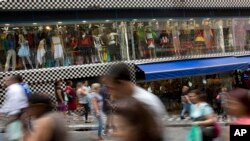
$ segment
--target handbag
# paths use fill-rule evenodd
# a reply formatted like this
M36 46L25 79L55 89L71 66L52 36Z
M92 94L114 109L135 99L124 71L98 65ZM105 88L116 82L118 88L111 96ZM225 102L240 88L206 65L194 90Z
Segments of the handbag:
M206 136L210 137L215 138L219 137L221 132L221 128L219 124L216 122L214 124L210 126L206 126L202 127L202 133ZM204 114L204 110L203 108L203 112ZM202 114L203 116L205 115L203 114Z

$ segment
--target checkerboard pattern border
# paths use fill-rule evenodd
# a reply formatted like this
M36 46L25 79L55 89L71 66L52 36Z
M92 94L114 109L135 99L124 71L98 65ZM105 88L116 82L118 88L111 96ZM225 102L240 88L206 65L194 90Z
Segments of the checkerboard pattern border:
M250 1L246 0L2 0L0 3L0 9L3 10L46 10L69 9L113 9L130 8L249 8L250 6Z

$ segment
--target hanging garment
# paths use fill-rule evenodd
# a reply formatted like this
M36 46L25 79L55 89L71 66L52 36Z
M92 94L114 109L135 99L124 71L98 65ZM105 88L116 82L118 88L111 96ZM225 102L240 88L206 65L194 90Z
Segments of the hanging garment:
M222 50L222 52L225 52L224 38L223 31L223 27L222 26L218 26L217 30L216 31L216 38L217 48Z
M205 26L204 29L204 33L203 31L204 35L204 36L206 48L212 48L213 40L213 35L210 27L209 26Z
M46 52L44 48L45 46L45 40L44 39L40 41L39 44L37 51L37 60L39 65L42 65L44 63L43 60L44 57Z
M29 45L27 39L25 42L21 43L20 42L21 47L18 52L18 56L21 57L29 57L30 55Z
M54 37L56 36L52 37L52 41L54 46L54 59L57 59L65 57L64 56L63 48L61 42L60 38L58 37Z

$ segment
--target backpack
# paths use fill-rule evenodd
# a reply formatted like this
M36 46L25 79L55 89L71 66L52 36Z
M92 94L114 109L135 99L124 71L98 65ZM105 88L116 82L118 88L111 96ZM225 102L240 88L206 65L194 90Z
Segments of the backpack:
M23 82L24 83L21 83L22 88L23 87L25 94L28 98L32 95L32 93L31 89L30 89L28 84Z

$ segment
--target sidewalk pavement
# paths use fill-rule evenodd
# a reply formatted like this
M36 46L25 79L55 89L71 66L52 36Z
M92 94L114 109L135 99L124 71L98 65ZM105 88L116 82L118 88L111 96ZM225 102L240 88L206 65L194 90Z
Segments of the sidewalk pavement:
M89 121L90 119L91 123L85 123L83 117L69 116L68 117L67 121L68 127L70 131L81 131L96 130L97 128L97 123L94 116L90 115L89 117ZM183 120L182 121L178 115L172 115L167 117L167 115L163 120L165 128L166 127L187 127L192 126L192 122L190 118L188 117ZM229 125L227 124L234 119L233 117L229 117L228 120L224 121L219 117L218 119L218 123L223 126ZM3 131L6 122L4 120L0 120L0 132ZM104 117L104 121L105 121L106 117Z

